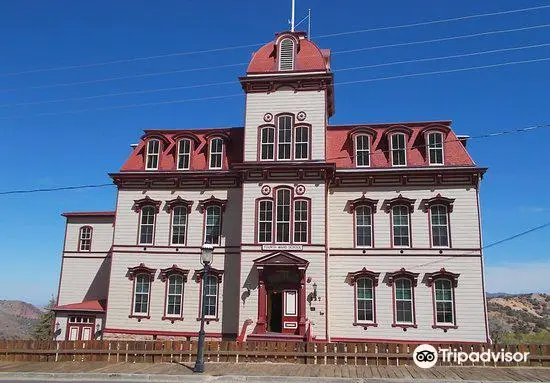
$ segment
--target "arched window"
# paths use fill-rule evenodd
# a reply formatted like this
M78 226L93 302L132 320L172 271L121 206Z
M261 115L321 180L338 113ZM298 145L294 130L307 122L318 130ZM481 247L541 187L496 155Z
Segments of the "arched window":
M152 139L147 142L146 163L146 170L157 170L159 165L160 145L160 141L157 139Z
M265 199L259 201L258 212L259 215L258 220L258 243L271 243L272 241L273 210L273 201Z
M151 278L149 274L143 273L139 273L135 278L134 296L134 300L133 315L148 315L149 311L149 299Z
M299 160L304 160L309 158L309 128L306 126L298 126L295 130L295 148L294 159Z
M190 168L191 145L191 141L188 139L181 139L178 144L178 153L177 170L189 170Z
M80 228L79 235L79 240L78 251L91 251L92 234L93 230L91 226L84 226Z
M356 247L372 247L372 209L368 206L364 205L360 205L355 208L355 221Z
M211 205L206 208L206 212L204 234L204 242L208 244L220 244L221 224L221 207L217 205Z
M204 311L203 313L206 318L216 318L217 316L218 285L218 278L213 275L208 275L203 279L204 286L203 291L204 295L203 296L204 302L203 307Z
M414 307L413 288L411 280L407 278L399 278L394 281L395 315L395 324L414 324Z
M447 207L443 205L434 205L430 207L430 221L431 225L432 245L434 247L448 247L449 245L448 213Z
M356 167L370 167L370 136L365 134L360 134L355 136L355 149Z
M292 117L287 115L283 115L278 117L278 160L291 160L292 132Z
M279 243L290 243L290 228L291 206L291 191L288 189L277 189L276 202L277 206L276 217L276 241Z
M172 211L172 244L179 245L184 245L186 242L186 232L187 224L188 210L186 206L175 206Z
M261 144L260 151L260 160L274 160L275 131L275 127L263 127L261 129L260 146Z
M279 71L290 71L294 70L294 60L295 50L294 45L295 45L294 41L290 38L285 38L280 41L279 46Z
M304 199L294 199L294 243L308 243L308 235L309 217L308 200Z
M222 169L223 151L223 139L217 137L210 140L209 161L209 169Z
M454 314L454 294L453 283L447 279L437 279L434 283L435 305L435 311L436 325L455 325Z
M397 205L392 207L392 220L393 242L393 247L410 247L410 237L409 214L409 208L404 205Z
M141 208L141 212L139 232L139 244L153 244L154 240L154 230L155 224L156 210L154 206L144 206Z
M178 317L182 316L183 290L184 292L184 276L180 274L173 274L168 277L167 284L166 314L167 317Z
M444 165L443 139L443 134L440 132L428 132L427 136L428 156L430 165Z
M373 282L371 278L361 277L355 281L356 293L356 310L357 310L356 314L357 322L360 323L374 323L374 293Z
M395 133L390 136L391 150L392 166L406 166L407 163L406 158L406 138L405 134L401 133Z

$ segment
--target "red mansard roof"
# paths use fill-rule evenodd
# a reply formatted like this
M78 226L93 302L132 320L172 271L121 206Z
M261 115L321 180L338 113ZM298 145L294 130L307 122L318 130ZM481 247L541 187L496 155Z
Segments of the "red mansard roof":
M105 312L106 308L106 304L105 300L91 300L89 301L85 301L78 303L69 304L56 306L51 309L54 311L73 311L96 312Z
M61 214L63 216L68 218L71 217L111 217L115 216L115 211L101 211L99 212L65 212Z
M391 157L389 153L388 135L394 132L401 132L408 136L407 143L407 163L405 168L429 166L425 149L424 132L432 130L444 133L444 167L461 166L476 166L465 148L452 130L450 121L434 121L429 122L388 123L374 124L328 125L326 136L326 161L335 163L337 169L356 168L353 158L355 154L353 135L363 132L371 135L371 164L369 168L392 168Z

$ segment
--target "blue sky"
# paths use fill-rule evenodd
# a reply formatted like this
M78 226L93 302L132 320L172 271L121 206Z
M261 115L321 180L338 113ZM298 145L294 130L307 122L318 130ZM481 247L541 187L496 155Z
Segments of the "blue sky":
M22 189L110 182L106 174L119 168L144 129L242 126L244 105L243 97L118 109L101 108L234 94L240 92L239 84L232 84L78 100L72 98L231 81L244 73L245 65L226 68L76 85L48 86L64 83L93 81L107 78L248 62L254 47L209 53L177 56L85 68L29 73L0 77L0 130L5 140L0 151L3 174L0 190ZM268 42L275 32L286 29L291 1L263 2L244 0L235 2L157 1L34 2L36 1L4 1L0 15L0 74L74 65ZM550 43L550 27L464 39L338 54L337 51L548 24L550 9L401 29L322 38L314 37L327 34L544 5L544 0L515 2L509 0L444 2L440 1L343 1L297 0L297 20L301 19L311 7L313 15L312 37L321 47L333 49L332 68L337 69L390 62ZM355 123L453 119L456 133L474 135L550 122L548 61L482 70L336 86L336 114L330 123ZM109 210L114 208L115 187L101 189L2 196L3 212L0 216L3 276L0 280L0 299L21 299L42 305L57 290L64 225L60 212L78 210ZM548 162L550 129L541 129L530 133L471 141L468 148L477 164L490 167L481 188L484 240L486 244L550 221ZM488 291L550 291L550 263L548 253L550 227L485 251ZM404 64L336 73L336 82L362 80L550 57L550 46L430 62ZM64 100L50 103L36 103L45 100Z

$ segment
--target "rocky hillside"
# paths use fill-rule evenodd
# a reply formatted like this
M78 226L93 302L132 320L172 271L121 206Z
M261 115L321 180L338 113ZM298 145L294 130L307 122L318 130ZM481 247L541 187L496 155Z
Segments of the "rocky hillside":
M487 298L490 330L492 339L496 342L513 343L523 342L542 343L550 343L550 295L546 294L499 295L493 294Z
M42 310L36 307L31 304L20 301L16 301L0 300L0 339L29 339L31 338L39 317L42 312Z

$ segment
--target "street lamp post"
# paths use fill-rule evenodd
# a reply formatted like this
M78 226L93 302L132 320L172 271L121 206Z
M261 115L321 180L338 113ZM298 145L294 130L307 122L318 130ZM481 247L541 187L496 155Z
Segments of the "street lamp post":
M202 286L201 309L201 322L198 340L198 348L196 362L194 367L193 372L198 373L203 373L205 368L204 361L204 350L205 332L204 328L205 320L205 311L204 309L205 305L204 298L205 294L204 294L206 283L206 279L208 276L209 270L211 266L213 258L213 244L204 244L201 249L201 256L200 260L204 267L202 278Z

